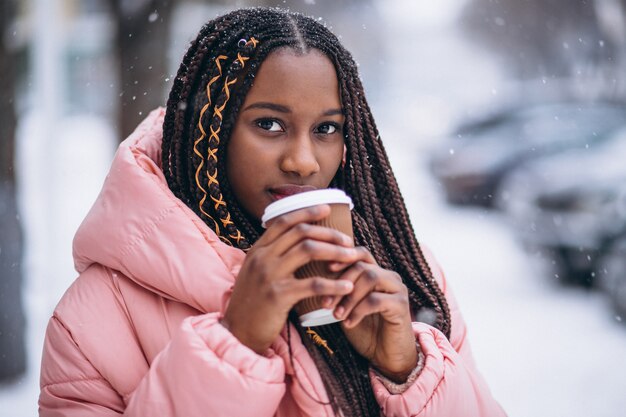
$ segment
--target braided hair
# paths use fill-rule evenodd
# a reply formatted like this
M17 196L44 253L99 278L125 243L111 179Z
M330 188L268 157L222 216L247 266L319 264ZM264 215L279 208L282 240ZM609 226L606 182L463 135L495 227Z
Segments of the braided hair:
M321 51L331 60L336 70L340 88L340 97L345 118L344 137L346 148L346 163L336 174L330 186L343 189L353 200L353 230L356 244L367 247L381 267L400 273L409 291L409 298L414 317L431 316L433 325L450 337L450 312L443 293L437 284L415 237L406 208L367 102L354 60L337 39L323 24L303 15L273 8L253 8L237 10L213 20L204 25L184 56L169 96L163 129L162 167L170 189L212 229L223 242L247 251L263 232L258 220L253 218L240 207L229 186L225 165L227 145L241 106L264 59L279 48L289 48L302 55L313 49ZM347 416L379 416L380 410L374 396L368 374L369 363L354 350L337 323L316 328L318 335L331 343L334 351L317 347L299 324L295 326L322 375L332 406ZM291 315L290 320L296 324L298 318Z

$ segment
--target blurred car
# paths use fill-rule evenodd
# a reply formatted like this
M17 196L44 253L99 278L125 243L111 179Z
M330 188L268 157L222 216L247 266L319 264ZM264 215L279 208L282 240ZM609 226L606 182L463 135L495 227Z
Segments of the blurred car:
M560 102L549 104L535 105L505 110L481 120L468 123L458 128L454 135L440 144L431 156L430 165L431 171L444 187L447 202L454 204L493 207L494 197L503 179L521 165L534 158L560 152L568 148L593 144L602 141L611 135L613 131L626 123L626 108L622 103L604 102Z
M534 160L521 167L503 181L496 204L505 211L521 241L528 247L537 250L555 264L558 276L564 280L590 286L598 272L598 260L612 243L626 232L626 164L623 159L626 154L626 126L607 140L570 149L560 154Z
M626 323L626 233L614 241L599 261L599 285L607 294L615 311L617 320Z

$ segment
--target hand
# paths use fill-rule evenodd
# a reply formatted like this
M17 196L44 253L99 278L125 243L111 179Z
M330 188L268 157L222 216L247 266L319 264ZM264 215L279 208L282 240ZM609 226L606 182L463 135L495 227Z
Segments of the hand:
M353 347L384 375L396 382L403 383L416 365L418 358L415 337L412 329L408 291L400 276L393 271L386 270L378 266L372 255L366 248L359 247L360 260L346 269L339 279L354 282L354 290L349 294L335 300L332 304L335 316L339 319L344 319L342 326L347 337ZM346 265L339 263L331 265L331 269L339 270Z
M336 297L351 293L354 284L346 279L334 280L318 277L300 280L295 278L294 271L312 260L339 262L351 264L358 259L359 253L353 246L352 240L349 236L330 228L308 224L322 219L330 214L330 207L325 204L288 213L276 219L249 251L236 280L231 297L222 322L241 342L258 353L263 353L277 337L286 322L288 313L297 302L308 297L322 295Z

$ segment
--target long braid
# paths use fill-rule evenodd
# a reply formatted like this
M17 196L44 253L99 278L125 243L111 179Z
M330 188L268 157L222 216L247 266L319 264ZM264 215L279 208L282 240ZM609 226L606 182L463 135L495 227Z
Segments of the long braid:
M381 223L384 230L383 237L388 245L394 248L393 253L402 253L404 260L397 266L411 265L411 258L417 262L418 270L402 268L401 274L409 274L413 279L405 281L413 297L422 301L421 306L429 306L435 310L437 319L436 326L449 336L450 326L449 316L447 319L444 312L449 310L447 302L435 280L415 237L410 219L396 180L391 170L390 164L380 140L371 112L365 121L367 129L372 137L379 143L374 148L380 168L374 178L381 185L377 188L387 191L386 195L394 202L390 206L390 212L383 214L377 204L377 221ZM362 93L360 107L369 107ZM398 243L405 242L404 246ZM426 278L420 280L420 276Z
M347 150L347 164L338 172L330 185L344 189L354 202L353 223L356 244L367 247L381 266L399 272L408 289L411 306L418 316L420 311L435 312L434 324L449 337L451 324L448 305L430 270L413 232L409 217L372 116L352 57L323 25L304 16L275 9L256 8L239 10L213 20L204 26L183 59L168 100L164 125L162 165L168 184L173 193L192 209L226 243L246 251L264 233L257 220L244 211L233 193L227 176L225 163L229 139L238 117L239 110L254 82L254 77L266 57L279 48L288 48L303 54L312 49L320 50L334 63L339 83L340 96L345 117L344 138ZM316 346L292 313L290 318L319 370L334 408L346 416L379 416L380 410L374 397L368 375L369 364L352 347L338 324L316 327L315 331L332 345L333 354Z

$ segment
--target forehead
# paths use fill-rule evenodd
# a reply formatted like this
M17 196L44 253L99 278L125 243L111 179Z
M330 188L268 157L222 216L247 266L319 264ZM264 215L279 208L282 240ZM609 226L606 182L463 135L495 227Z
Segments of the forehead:
M277 102L286 101L306 101L307 97L315 97L316 103L321 106L340 107L339 94L339 85L335 68L330 59L319 50L313 49L304 54L285 48L273 52L264 60L255 76L254 83L245 99L246 103L256 100L273 101Z

